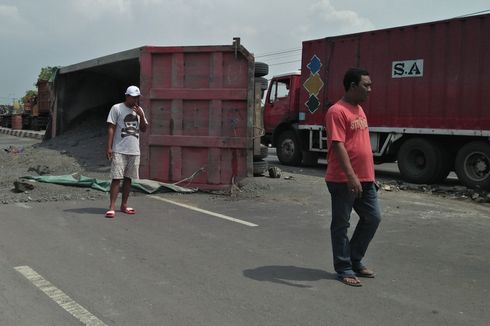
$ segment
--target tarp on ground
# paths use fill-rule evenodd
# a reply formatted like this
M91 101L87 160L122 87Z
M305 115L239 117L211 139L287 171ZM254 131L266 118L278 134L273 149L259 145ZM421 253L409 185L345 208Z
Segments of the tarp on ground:
M34 180L38 182L50 183L69 186L87 187L106 192L109 192L111 181L109 180L100 180L88 177L76 173L69 175L61 175L55 176L51 175L33 176L24 176L23 179ZM182 187L174 184L169 184L147 179L140 179L136 180L132 180L132 184L131 187L133 191L141 191L149 194L161 192L168 192L191 193L195 192L199 189Z

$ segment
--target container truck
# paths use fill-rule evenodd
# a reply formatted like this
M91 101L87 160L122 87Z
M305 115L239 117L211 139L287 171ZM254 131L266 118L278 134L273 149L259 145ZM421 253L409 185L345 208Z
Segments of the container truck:
M349 67L361 67L369 71L373 83L372 92L363 106L368 117L373 155L376 163L397 162L402 177L409 182L429 184L443 181L453 169L462 183L473 188L490 189L490 98L488 88L490 77L490 13L446 20L305 41L302 45L302 62L300 71L273 77L270 82L264 106L264 123L265 135L262 140L276 147L280 162L289 166L315 162L320 157L324 157L327 150L324 117L329 107L343 96L344 91L342 84L343 75Z

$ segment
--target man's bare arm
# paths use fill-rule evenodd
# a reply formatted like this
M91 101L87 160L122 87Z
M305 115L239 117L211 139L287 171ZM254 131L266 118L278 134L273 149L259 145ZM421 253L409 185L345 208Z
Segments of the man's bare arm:
M332 141L332 149L340 164L341 168L348 178L348 183L347 181L348 188L356 194L356 196L360 196L362 193L362 187L360 182L357 176L354 171L350 162L350 159L343 143L338 141Z
M114 124L108 123L108 133L106 155L108 160L111 160L112 158L112 153L113 139L115 131L116 126Z

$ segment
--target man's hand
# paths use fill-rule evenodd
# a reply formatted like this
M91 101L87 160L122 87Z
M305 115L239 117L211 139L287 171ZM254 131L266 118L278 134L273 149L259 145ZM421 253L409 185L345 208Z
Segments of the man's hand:
M348 179L347 186L349 190L355 194L356 198L360 198L362 195L363 189L362 191L362 186L357 176L354 174L353 176L349 176Z
M131 109L140 117L140 131L145 132L147 129L148 122L147 121L143 110L139 105L135 104Z
M355 194L356 198L360 198L362 194L362 186L350 163L350 159L343 143L336 141L332 141L332 149L336 155L342 169L347 177L347 184L348 190Z
M142 108L138 105L135 104L131 109L139 116L142 118L144 118L144 112Z
M106 152L106 155L108 160L112 160L113 155L112 152L113 154L112 148L108 148Z
M114 135L116 126L114 124L110 123L108 125L107 148L106 151L106 156L108 160L112 160L113 155L113 151L112 148Z

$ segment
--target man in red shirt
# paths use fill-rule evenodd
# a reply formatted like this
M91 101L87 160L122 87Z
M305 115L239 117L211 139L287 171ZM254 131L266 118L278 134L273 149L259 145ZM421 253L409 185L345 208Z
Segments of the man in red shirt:
M365 69L351 68L346 72L343 82L345 93L342 99L329 108L325 118L328 146L328 165L325 179L331 196L332 208L331 235L334 267L340 281L351 286L362 286L358 277L374 277L374 272L365 267L361 261L365 254L369 244L376 231L381 219L376 190L373 158L366 116L360 104L365 101L371 90L371 80L369 74ZM350 241L347 235L352 208L356 211L360 218Z

